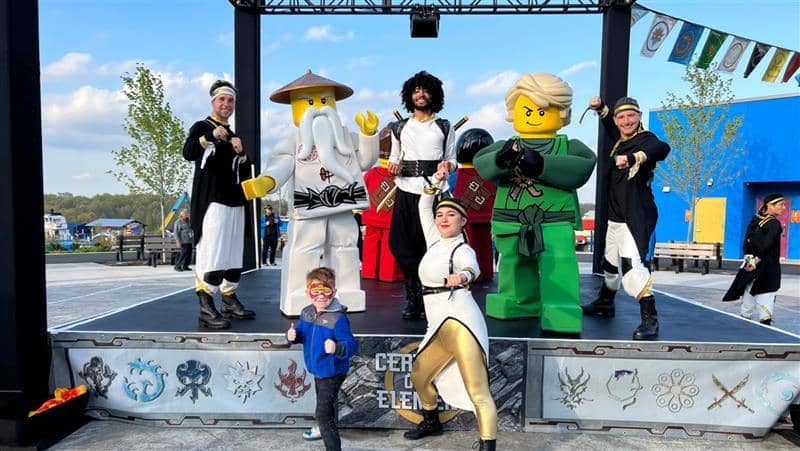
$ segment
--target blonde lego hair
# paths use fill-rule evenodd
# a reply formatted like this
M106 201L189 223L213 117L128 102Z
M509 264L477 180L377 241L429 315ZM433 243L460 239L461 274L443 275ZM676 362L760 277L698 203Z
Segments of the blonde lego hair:
M539 108L546 108L553 106L560 110L560 116L562 120L562 126L567 126L570 122L573 89L560 78L551 74L540 72L523 75L507 92L505 98L507 110L507 121L513 122L514 106L517 99L521 95L530 98Z

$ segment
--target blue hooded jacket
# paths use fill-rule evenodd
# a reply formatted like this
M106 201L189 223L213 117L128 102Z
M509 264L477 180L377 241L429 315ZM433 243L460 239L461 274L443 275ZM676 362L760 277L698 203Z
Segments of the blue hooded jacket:
M327 378L346 374L349 369L349 359L358 352L358 345L352 333L349 322L345 314L347 307L334 298L331 304L323 311L317 312L314 305L309 305L302 310L299 321L295 326L296 334L295 341L289 343L302 343L305 365L309 372L320 378ZM327 339L333 339L336 343L336 351L332 354L325 354L324 344Z

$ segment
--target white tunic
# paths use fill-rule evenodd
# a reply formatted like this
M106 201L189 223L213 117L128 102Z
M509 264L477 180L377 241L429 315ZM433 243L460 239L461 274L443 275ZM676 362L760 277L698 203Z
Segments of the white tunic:
M392 144L389 162L398 164L402 161L429 160L448 160L454 167L456 166L455 131L451 128L445 144L444 136L434 117L422 123L411 116L401 131L401 141L397 140L392 132ZM408 193L421 194L424 187L427 183L423 177L412 177L396 176L395 183L398 188ZM445 181L444 191L448 190Z
M453 291L452 299L449 291L424 296L425 311L428 323L428 328L419 349L423 350L439 328L449 318L453 318L469 329L483 350L488 362L488 334L485 320L470 291L463 289ZM428 248L419 266L419 274L422 285L430 287L440 287L444 285L444 279L449 273L449 261L454 248L464 241L462 234L452 238L442 238L437 230L431 210L434 196L423 193L419 201L420 219ZM444 401L453 406L465 410L474 411L474 406L471 401L455 361L453 361L436 376L435 384L440 395ZM476 278L479 274L479 267L474 250L466 243L457 249L453 255L453 272L466 274L468 282L473 280L473 276L467 269L474 272Z

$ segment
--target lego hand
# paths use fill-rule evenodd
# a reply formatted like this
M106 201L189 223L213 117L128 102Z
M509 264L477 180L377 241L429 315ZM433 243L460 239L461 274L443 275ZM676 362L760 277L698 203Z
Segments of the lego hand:
M540 153L533 149L526 149L520 162L520 169L524 175L533 178L538 177L541 173L543 169L544 160Z
M519 161L522 156L518 150L516 139L509 139L498 153L496 158L496 162L499 167L506 169L513 168Z
M360 129L361 133L367 136L371 136L375 134L378 128L379 120L375 113L370 110L366 110L367 115L366 119L362 113L357 113L355 116L355 121L358 125Z
M263 197L273 189L275 188L276 184L275 179L269 176L264 175L244 181L241 185L247 200L251 200L256 198Z
M336 349L336 343L334 340L330 339L326 339L324 343L325 352L328 354L332 354L335 353Z
M294 323L292 322L288 331L286 335L288 340L292 342L296 341L296 331L294 327Z

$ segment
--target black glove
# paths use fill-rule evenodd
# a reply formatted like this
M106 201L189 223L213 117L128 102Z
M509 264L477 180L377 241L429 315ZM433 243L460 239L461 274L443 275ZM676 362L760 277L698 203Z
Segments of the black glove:
M496 162L499 167L505 169L512 168L516 166L522 157L522 151L520 153L518 143L515 147L516 140L512 139L508 139L505 143L502 149L497 153Z
M543 169L544 160L540 153L532 149L526 149L520 162L520 169L523 175L531 178L535 178L539 176Z

